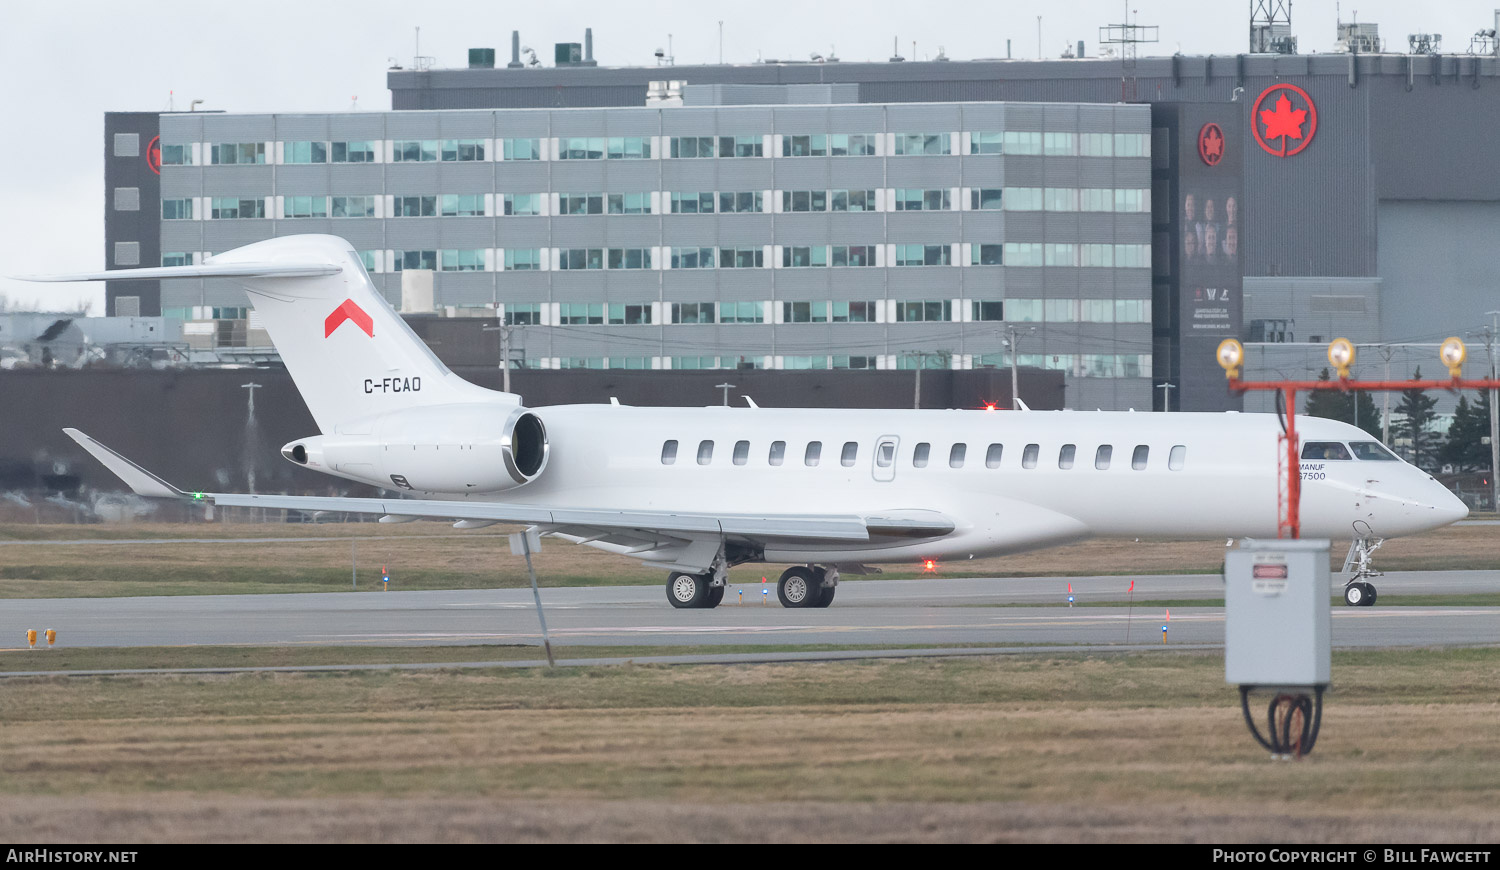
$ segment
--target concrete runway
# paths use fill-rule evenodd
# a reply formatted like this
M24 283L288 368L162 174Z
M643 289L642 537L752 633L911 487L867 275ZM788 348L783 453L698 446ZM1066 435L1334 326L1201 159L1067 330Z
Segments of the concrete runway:
M542 597L552 638L557 645L831 645L910 644L932 647L961 644L1085 647L1161 644L1164 624L1169 645L1221 646L1224 638L1223 607L1185 606L1171 608L1170 622L1163 607L1066 607L1067 584L1079 602L1123 600L1133 578L1135 600L1213 598L1223 596L1218 575L1167 575L1163 576L993 579L845 580L828 610L788 610L778 605L773 584L748 586L733 586L716 610L675 610L667 603L662 586L543 589ZM25 629L57 629L61 646L278 645L403 645L540 644L540 632L529 589L494 590L70 599L0 600L0 644L11 649L23 646ZM1454 646L1500 644L1500 607L1377 606L1370 608L1333 607L1334 647ZM1500 571L1396 572L1379 579L1381 594L1493 592L1500 588ZM1059 606L1003 607L1007 603Z

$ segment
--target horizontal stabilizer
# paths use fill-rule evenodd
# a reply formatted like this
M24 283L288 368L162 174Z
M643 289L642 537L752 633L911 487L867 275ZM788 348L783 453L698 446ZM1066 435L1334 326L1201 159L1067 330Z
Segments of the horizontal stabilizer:
M339 273L342 267L328 263L206 263L208 264L112 270L100 272L37 276L15 276L17 280L33 282L62 282L149 279L232 277L280 278L325 276Z

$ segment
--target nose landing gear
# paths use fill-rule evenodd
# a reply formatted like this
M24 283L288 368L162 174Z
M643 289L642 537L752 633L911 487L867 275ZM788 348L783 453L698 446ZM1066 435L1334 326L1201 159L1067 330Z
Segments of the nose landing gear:
M1342 570L1352 574L1345 586L1344 597L1347 606L1374 606L1377 596L1377 589L1366 579L1382 575L1381 571L1374 570L1372 562L1373 553L1384 543L1384 539L1375 535L1368 524L1360 521L1354 524L1355 535Z

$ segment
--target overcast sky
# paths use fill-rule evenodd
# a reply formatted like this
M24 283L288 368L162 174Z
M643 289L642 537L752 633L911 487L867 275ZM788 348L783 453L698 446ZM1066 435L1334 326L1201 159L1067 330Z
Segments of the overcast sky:
M595 56L602 66L653 65L655 49L670 47L679 64L718 62L719 22L723 22L723 59L736 64L763 58L804 59L833 50L845 61L885 60L898 37L903 56L930 59L941 47L953 60L1004 56L1007 38L1016 57L1036 57L1039 50L1037 16L1042 15L1040 48L1050 57L1081 38L1089 55L1097 53L1098 26L1121 21L1128 4L1137 23L1159 25L1160 43L1143 47L1141 54L1234 54L1247 49L1247 0L1008 0L984 5L965 0L761 1L730 4L688 0L507 4L449 0L259 0L251 5L157 0L29 3L11 0L0 7L0 55L9 65L8 82L0 91L0 276L104 269L103 114L107 111L163 111L202 99L203 108L233 112L329 112L390 109L384 74L392 59L409 66L420 26L420 50L440 67L464 67L469 47L494 47L500 64L507 60L512 29L549 64L552 43L582 41L584 27L593 27ZM1342 18L1377 22L1392 48L1404 50L1408 32L1441 32L1445 51L1463 53L1476 29L1493 27L1497 0L1445 0L1435 4L1404 0L1343 2ZM63 310L92 300L94 314L104 313L102 285L31 285L0 277L0 294L13 304ZM1303 52L1332 50L1337 17L1333 0L1294 0L1293 31Z

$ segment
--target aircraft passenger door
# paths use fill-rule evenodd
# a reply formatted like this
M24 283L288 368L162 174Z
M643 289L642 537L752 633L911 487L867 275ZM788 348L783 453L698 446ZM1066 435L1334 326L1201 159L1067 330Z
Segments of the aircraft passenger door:
M898 436L882 436L878 439L873 455L873 476L875 480L889 482L894 478L899 442Z

